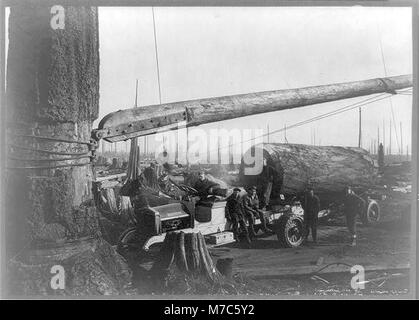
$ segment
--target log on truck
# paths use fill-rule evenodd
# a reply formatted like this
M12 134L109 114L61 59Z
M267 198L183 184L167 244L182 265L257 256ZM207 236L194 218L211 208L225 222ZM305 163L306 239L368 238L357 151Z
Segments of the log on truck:
M257 186L259 195L264 205L273 210L277 206L290 201L294 198L301 198L305 191L312 188L320 198L322 210L341 203L345 193L345 188L349 185L362 194L368 204L361 218L365 224L377 222L379 218L379 207L377 202L373 199L369 189L376 185L378 177L378 168L370 154L365 150L360 148L333 146L317 146L298 144L291 144L272 143L268 144L259 144L249 149L243 156L239 173L239 182L245 186ZM251 156L261 162L260 171L256 175L252 169L251 174L246 174L246 168L257 167L256 163L246 163L244 159L251 159ZM286 201L281 199L281 195L285 196ZM259 159L255 153L260 153Z
M298 144L265 143L257 145L248 150L242 159L250 159L249 153L254 154L259 151L262 156L263 165L259 174L245 174L245 167L255 166L255 163L247 164L242 160L239 175L239 180L241 184L246 186L255 185L261 189L272 180L271 198L276 199L280 194L295 195L303 192L308 188L313 188L317 194L326 196L344 192L347 185L368 187L375 184L377 177L377 168L371 155L363 149L359 148L332 146L317 146Z

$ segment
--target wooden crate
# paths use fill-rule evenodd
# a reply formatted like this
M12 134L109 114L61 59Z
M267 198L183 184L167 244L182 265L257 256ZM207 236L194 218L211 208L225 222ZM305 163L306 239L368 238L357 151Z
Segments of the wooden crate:
M206 236L207 242L213 245L219 245L234 242L234 236L232 232L228 231L224 231L222 232L221 232L213 234Z

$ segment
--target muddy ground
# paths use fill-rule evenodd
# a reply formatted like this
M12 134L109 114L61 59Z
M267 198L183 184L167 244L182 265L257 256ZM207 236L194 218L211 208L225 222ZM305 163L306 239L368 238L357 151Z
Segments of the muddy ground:
M234 257L233 268L237 280L247 282L253 286L257 294L284 295L318 295L322 296L373 295L405 295L409 293L410 251L410 234L407 226L396 220L384 222L374 227L368 227L358 226L358 242L356 247L349 246L346 228L341 225L322 225L319 229L318 245L308 244L299 248L292 249L279 247L274 236L257 239L251 249L240 249L237 244L222 248L213 248L212 252L216 258L230 256ZM354 275L349 271L353 265L362 265L365 269L365 279L364 288L355 291L351 286L351 280Z

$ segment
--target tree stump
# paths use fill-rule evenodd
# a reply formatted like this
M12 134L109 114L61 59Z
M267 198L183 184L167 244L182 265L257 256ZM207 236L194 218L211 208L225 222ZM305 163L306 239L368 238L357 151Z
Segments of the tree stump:
M226 284L226 280L220 273L215 266L207 247L203 236L200 232L196 233L185 233L181 231L179 232L169 232L166 236L155 262L150 270L156 284L161 290L171 293L217 293Z

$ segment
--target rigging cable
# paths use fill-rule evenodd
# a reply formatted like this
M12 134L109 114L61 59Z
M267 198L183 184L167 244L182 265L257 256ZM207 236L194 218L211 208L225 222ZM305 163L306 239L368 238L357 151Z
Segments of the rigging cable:
M159 67L159 65L158 50L157 45L156 28L154 11L154 7L152 7L153 28L154 34L154 38L155 52L156 58L157 76L159 92L159 100L160 104L162 103L161 94L160 74Z
M381 36L380 28L379 27L378 22L376 22L380 47L381 56L384 69L384 73L386 78L387 76L387 71L384 54L383 51ZM396 124L394 113L392 101L391 96L389 100L391 111L391 115L393 120L393 124L395 132L397 145L400 152L400 148Z
M29 147L22 146L14 144L8 144L8 147L12 149L19 149L29 151L33 151L38 153L42 153L56 155L76 156L80 156L87 155L91 152L61 152L55 151L45 150Z
M94 142L90 142L84 141L73 140L58 138L43 136L34 135L26 134L13 134L14 136L19 137L28 138L32 138L42 140L46 140L51 141L68 143L81 144L90 146L94 146L95 144Z

